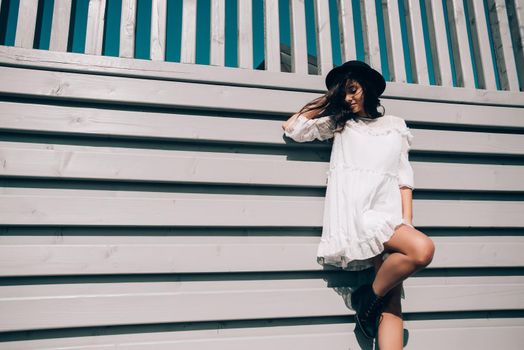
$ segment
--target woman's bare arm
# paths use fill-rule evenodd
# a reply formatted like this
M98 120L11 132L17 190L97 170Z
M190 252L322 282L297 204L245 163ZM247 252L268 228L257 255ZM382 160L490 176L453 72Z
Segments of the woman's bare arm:
M408 187L401 187L400 189L401 193L402 207L402 217L410 224L412 224L413 215L412 196L412 189Z
M319 115L322 110L323 109L316 109L312 110L305 112L302 113L303 116L309 119L315 118ZM299 117L300 113L298 112L293 115L286 121L282 124L282 128L285 130L287 127L287 126L291 124Z

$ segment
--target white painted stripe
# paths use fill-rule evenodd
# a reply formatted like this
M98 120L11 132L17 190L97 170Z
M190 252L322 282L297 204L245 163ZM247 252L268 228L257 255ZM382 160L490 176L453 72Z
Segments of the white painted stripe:
M104 26L106 14L105 15L106 4L106 0L90 0L88 10L88 14L86 34L85 49L85 54L102 55L103 44Z
M496 12L499 23L498 23L500 34L501 44L500 42L503 59L502 65L503 63L505 70L503 74L507 75L508 86L506 86L506 89L514 91L519 91L519 86L516 62L515 61L514 50L512 42L508 18L505 1L501 0L494 0Z
M264 3L264 34L265 56L265 71L280 72L281 59L280 54L280 40L279 17L278 0L266 0Z
M402 36L401 23L399 13L398 0L387 0L387 6L390 30L390 34L392 54L392 58L390 57L393 69L392 70L395 82L406 83L407 81L404 52L402 40Z
M15 46L20 47L32 49L34 44L35 31L36 25L36 20L38 5L38 0L20 0L19 7L16 31L15 40ZM14 6L14 1L10 6Z
M332 47L331 38L331 33L329 11L329 1L315 0L314 4L315 6L315 25L318 45L317 46L317 58L318 74L325 76L333 67Z
M423 34L422 17L419 0L408 0L410 14L411 32L413 37L413 41L412 43L414 52L415 60L412 64L416 66L415 73L416 71L415 78L418 86L425 85L429 85L429 72L427 64L426 55L430 55L426 51Z
M180 63L196 63L196 28L197 6L196 0L183 0L182 29L181 48L181 52Z
M225 0L216 0L211 3L211 22L210 29L211 27L210 50L210 64L217 66L225 66Z
M132 58L134 57L135 45L136 16L137 5L136 0L122 0L121 22L120 27L120 40L119 57Z
M151 35L150 56L151 60L156 61L165 61L166 37L167 7L167 3L166 0L153 0L152 4L151 25Z
M305 5L303 1L295 0L291 0L290 6L291 24L291 38L292 62L293 72L299 74L304 75L308 75L308 59L306 39Z

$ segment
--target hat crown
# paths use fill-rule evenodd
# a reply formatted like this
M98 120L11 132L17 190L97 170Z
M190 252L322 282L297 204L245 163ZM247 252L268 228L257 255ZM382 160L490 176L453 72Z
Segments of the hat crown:
M352 71L353 72L357 72L363 75L365 79L369 81L375 89L377 96L381 95L385 89L386 85L386 82L382 74L377 71L370 66L365 62L358 60L349 60L341 65L334 68L330 70L326 76L325 82L328 89L335 85L339 79L343 77L345 73Z

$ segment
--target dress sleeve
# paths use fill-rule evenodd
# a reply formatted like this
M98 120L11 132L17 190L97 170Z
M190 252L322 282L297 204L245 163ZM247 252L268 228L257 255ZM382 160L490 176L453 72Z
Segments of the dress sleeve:
M291 138L297 142L305 142L317 139L322 141L333 137L334 135L332 122L330 116L326 116L317 118L310 119L300 114L285 130L285 135Z
M399 177L398 181L399 183L399 187L408 187L414 190L414 172L409 160L409 151L411 147L413 136L410 130L407 126L404 120L402 118L402 125L401 129L402 137L402 142L400 158L399 163L399 171L398 173Z

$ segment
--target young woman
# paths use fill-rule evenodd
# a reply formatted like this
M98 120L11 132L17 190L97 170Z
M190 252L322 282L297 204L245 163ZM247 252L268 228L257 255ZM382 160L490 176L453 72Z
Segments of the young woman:
M324 209L322 234L317 254L317 263L337 266L347 270L362 270L374 266L375 272L373 283L359 286L351 295L351 303L356 312L355 319L360 330L369 338L377 337L380 349L401 349L403 345L403 323L401 311L402 281L425 267L432 261L435 248L432 240L412 225L412 191L414 187L414 175L408 157L413 137L403 118L378 112L379 98L387 84L381 74L362 61L352 60L332 69L326 76L327 93L307 104L282 125L286 135L298 142L333 139Z

